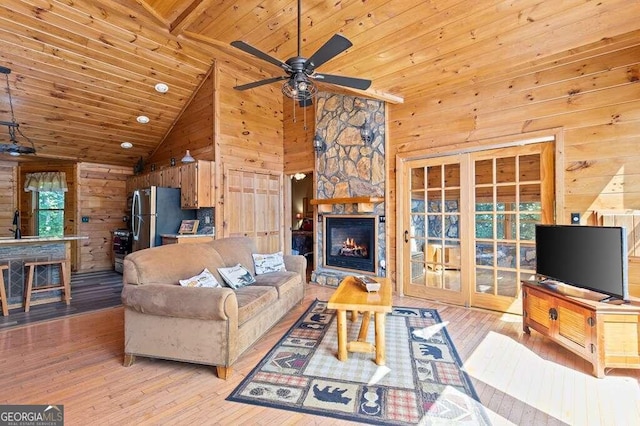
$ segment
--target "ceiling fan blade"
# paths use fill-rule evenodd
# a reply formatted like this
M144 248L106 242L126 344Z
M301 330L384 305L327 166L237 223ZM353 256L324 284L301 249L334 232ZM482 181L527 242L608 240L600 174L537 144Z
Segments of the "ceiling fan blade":
M235 41L231 42L232 46L237 48L258 58L273 64L287 71L290 71L290 66L283 62L269 55L246 43L242 41Z
M256 81L257 82L248 83L243 85L235 86L234 89L239 90L241 91L272 83L279 81L281 81L290 78L287 76L279 76L281 77L277 77Z
M352 43L345 37L336 33L304 63L304 70L311 72L315 69L352 46Z
M332 84L353 88L363 90L367 90L371 84L371 80L364 79L358 78L335 75L325 74L316 74L311 76L313 78L319 81Z

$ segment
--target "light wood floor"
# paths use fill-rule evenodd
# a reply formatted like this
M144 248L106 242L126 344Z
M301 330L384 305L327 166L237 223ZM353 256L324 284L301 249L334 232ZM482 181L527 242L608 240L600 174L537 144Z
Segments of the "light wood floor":
M333 289L309 284L304 303L292 311L266 336L249 349L234 367L234 373L228 381L219 380L211 367L140 358L128 369L121 365L123 353L123 311L120 307L0 332L0 404L64 404L66 425L108 424L127 425L155 424L238 425L349 424L343 421L224 401L229 394L278 340L314 299L328 300ZM533 331L531 336L522 334L520 317L478 310L455 307L410 298L395 298L394 306L417 306L437 308L472 378L477 391L494 424L543 425L547 424L598 425L625 425L640 424L640 370L611 370L604 379L592 378L588 364Z

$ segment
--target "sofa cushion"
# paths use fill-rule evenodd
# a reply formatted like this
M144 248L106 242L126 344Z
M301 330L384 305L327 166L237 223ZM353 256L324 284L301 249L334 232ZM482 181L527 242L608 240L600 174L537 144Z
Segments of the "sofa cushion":
M188 244L188 248L180 244L174 244L155 247L137 251L129 254L125 257L124 264L123 279L125 284L145 285L150 284L178 284L179 280L199 274L206 267L220 283L222 280L216 268L227 266L219 254L210 243Z
M278 293L274 287L250 285L252 286L242 287L235 291L238 305L238 325L240 326L256 315L260 315L259 312L271 304L277 301L278 297Z
M225 283L230 287L234 289L238 289L242 287L250 285L255 283L255 279L247 269L240 264L236 264L238 265L232 267L226 268L218 268L218 271L222 277Z
M206 267L201 273L197 275L187 279L179 280L180 286L191 287L208 287L212 288L221 287L221 285L218 281Z
M284 293L288 292L290 288L296 286L300 281L300 276L298 273L289 271L280 271L267 274L259 275L256 276L256 282L253 286L267 286L276 288L279 298Z
M255 274L259 275L286 270L282 251L270 254L252 254L253 259L255 268Z
M253 275L255 275L255 269L252 254L257 252L257 249L253 240L248 237L228 237L210 242L211 246L217 251L225 263L223 266L230 267L239 264L243 266Z

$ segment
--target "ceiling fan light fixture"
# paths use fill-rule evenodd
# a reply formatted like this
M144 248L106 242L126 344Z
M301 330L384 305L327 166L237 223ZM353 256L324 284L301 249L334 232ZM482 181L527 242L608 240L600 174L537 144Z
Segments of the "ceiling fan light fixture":
M296 101L306 101L311 99L318 93L318 87L311 81L306 79L305 77L299 78L294 77L282 84L282 93L286 96Z

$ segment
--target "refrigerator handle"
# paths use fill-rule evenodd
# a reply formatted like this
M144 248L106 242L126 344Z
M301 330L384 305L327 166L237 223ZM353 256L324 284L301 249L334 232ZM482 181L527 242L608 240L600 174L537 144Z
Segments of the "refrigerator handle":
M132 228L132 236L134 241L138 241L139 237L140 229L140 223L142 219L140 213L140 194L139 190L135 190L133 194L132 207L131 206Z

